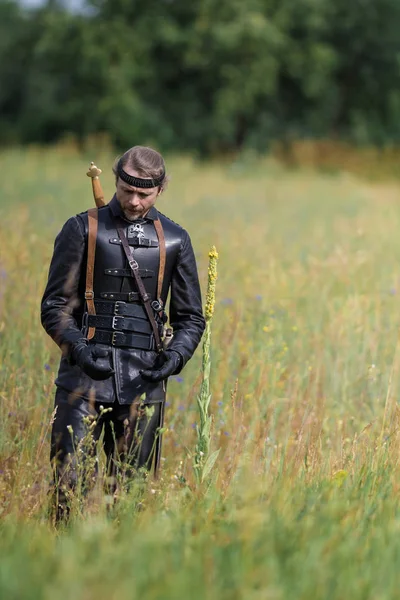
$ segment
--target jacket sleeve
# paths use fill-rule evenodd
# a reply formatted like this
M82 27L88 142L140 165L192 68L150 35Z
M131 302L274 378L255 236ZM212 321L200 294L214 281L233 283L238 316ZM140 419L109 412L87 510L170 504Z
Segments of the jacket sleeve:
M83 337L82 333L77 324L72 314L79 304L78 291L80 276L85 248L84 228L78 217L72 217L66 222L61 231L56 237L53 254L49 270L48 280L41 304L41 322L48 335L58 344L63 351L67 352L73 344Z
M205 320L203 315L201 294L195 257L189 235L184 231L180 252L172 275L171 284L170 309L170 323L174 333L173 338L168 349L176 351L182 356L182 362L178 373L192 356L200 341L205 327Z

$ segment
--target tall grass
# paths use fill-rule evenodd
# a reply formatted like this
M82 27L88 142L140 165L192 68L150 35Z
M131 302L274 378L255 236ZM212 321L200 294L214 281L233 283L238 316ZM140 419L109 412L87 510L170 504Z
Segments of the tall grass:
M200 350L180 376L170 381L161 479L123 494L113 516L107 513L103 496L98 488L89 499L83 516L77 516L67 531L54 531L47 519L49 432L59 351L45 335L39 324L39 306L55 235L66 218L93 205L85 170L90 159L103 167L106 196L113 194L112 154L78 156L73 149L13 150L0 155L2 177L0 200L0 506L0 596L5 598L86 599L143 598L290 599L397 598L399 583L398 567L400 414L396 403L399 390L398 311L400 287L399 186L361 182L347 174L316 174L286 171L272 161L235 162L230 165L198 164L187 158L170 158L171 183L158 208L189 230L197 255L203 290L207 280L208 247L214 243L219 251L218 295L213 322L213 347L210 379L213 393L210 407L214 418L211 446L221 449L207 495L189 494L187 484L194 489L192 457L196 442L197 400L201 381Z

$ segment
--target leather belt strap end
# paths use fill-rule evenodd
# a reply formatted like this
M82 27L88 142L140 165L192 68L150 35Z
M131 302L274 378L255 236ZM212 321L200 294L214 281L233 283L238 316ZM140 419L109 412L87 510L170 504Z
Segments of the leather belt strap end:
M132 274L130 269L108 268L104 269L104 274L107 275L115 277L132 277ZM147 269L139 269L140 277L145 278L151 277L154 275L154 271Z
M112 302L119 301L132 303L130 302L140 302L140 295L136 292L102 292L98 295L106 301L110 301Z

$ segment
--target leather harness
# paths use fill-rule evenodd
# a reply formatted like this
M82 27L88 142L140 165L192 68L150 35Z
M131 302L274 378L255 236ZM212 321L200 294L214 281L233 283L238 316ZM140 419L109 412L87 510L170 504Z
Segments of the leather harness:
M88 209L88 245L86 278L85 299L87 304L88 322L87 340L92 340L96 335L96 341L113 345L151 349L150 339L141 338L140 333L149 333L143 325L136 329L134 319L124 319L124 317L114 317L109 321L96 316L96 306L101 311L101 302L94 300L94 269L98 224L98 208ZM138 290L138 296L142 303L145 315L149 320L156 348L159 353L162 349L162 342L159 327L154 315L154 311L158 313L161 320L163 316L163 306L161 297L166 261L166 249L165 238L161 222L158 217L154 222L159 245L159 265L157 285L157 299L152 303L143 283L138 263L133 257L124 231L117 222L115 223L121 243ZM118 331L96 331L96 327L107 324L114 330L118 327ZM137 332L139 335L124 332L119 329ZM117 306L119 302L115 302L115 314L118 314Z

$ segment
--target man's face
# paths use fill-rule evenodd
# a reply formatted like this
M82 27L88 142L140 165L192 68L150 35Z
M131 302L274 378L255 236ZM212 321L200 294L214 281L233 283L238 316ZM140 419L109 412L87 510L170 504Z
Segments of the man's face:
M118 178L116 186L116 196L118 201L125 216L128 220L135 220L145 216L150 209L155 203L158 196L161 192L160 187L146 188L139 188L131 186ZM137 177L141 176L134 170L124 167L125 171L130 175Z

